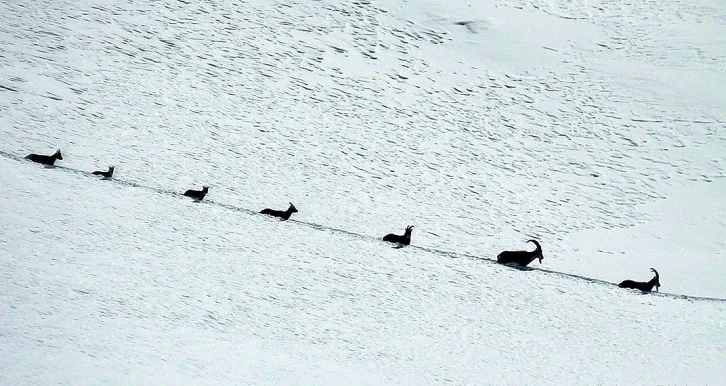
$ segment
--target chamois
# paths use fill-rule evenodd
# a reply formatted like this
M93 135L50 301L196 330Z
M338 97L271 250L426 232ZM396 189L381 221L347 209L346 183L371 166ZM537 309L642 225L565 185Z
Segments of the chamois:
M31 161L47 165L54 165L55 160L63 160L63 158L60 150L58 149L53 155L47 156L49 155L31 154L28 155L24 158Z
M660 285L659 278L659 273L653 268L649 268L654 272L655 276L650 281L646 282L639 282L631 280L625 280L620 283L617 287L623 288L636 289L640 290L644 292L649 292L653 289L654 285L658 293Z
M109 167L108 171L95 171L91 174L95 175L99 175L104 177L105 178L111 178L113 174L115 166L109 166Z
M399 243L403 245L409 245L411 241L411 234L414 227L413 225L407 226L403 235L399 235L391 233L384 236L383 241L395 243Z
M194 200L201 201L205 196L208 192L208 186L203 186L203 188L201 191L197 190L193 190L191 189L186 191L183 195L194 199Z
M299 212L291 202L289 208L285 211L275 210L268 208L263 209L263 210L259 212L262 214L270 215L275 217L279 217L282 221L287 220L289 219L292 214L292 213Z
M528 242L532 242L536 245L536 249L533 251L504 251L500 253L497 257L497 262L501 264L505 264L514 263L521 266L526 266L530 263L538 258L541 265L543 257L541 245L535 240L528 240Z

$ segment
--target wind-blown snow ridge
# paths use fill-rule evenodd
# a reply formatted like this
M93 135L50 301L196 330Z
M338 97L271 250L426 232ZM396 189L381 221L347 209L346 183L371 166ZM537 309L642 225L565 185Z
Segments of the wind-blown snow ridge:
M361 239L376 240L380 240L380 237L361 234L343 229L294 219L287 220L316 230L340 233L353 237ZM442 256L452 258L467 258L485 261L491 263L496 263L495 259L487 258L459 252L421 246L411 245L407 247L421 250ZM526 267L522 268L512 267L512 269L531 270L535 270L550 274L586 281L593 283L605 285L617 285L617 283L607 281L576 274L534 267ZM131 181L115 178L108 180L121 185L144 189L156 192L162 194L166 194L176 196L181 196L179 192L172 190L154 187ZM694 301L707 301L726 302L724 298L694 296L682 294L676 294L664 292L650 292L654 295ZM253 215L261 215L258 211L244 208L206 198L203 202L209 204L218 206L226 209ZM58 165L48 166L48 167L68 172L80 174L88 176L92 176L91 172ZM24 158L4 151L0 151L1 156L21 162L25 162Z

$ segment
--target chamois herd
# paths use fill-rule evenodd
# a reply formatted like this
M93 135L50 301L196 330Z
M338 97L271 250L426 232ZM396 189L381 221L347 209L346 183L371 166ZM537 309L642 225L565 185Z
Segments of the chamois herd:
M503 251L497 255L497 263L507 265L525 267L538 258L541 265L543 257L542 247L538 241L532 239L527 241L532 243L536 246L534 251L519 250L509 251ZM652 279L646 282L640 282L632 280L625 280L618 284L619 288L636 289L645 292L650 292L655 287L657 292L660 286L659 275L655 269L651 268L655 275ZM410 225L406 227L403 235L393 234L393 233L385 235L382 239L384 241L394 243L401 247L411 243L411 236L414 226ZM52 155L29 154L24 158L34 162L46 165L54 165L56 160L63 160L61 152L62 151L58 150ZM292 214L299 211L291 202L287 210L275 210L268 208L263 209L258 213L280 218L281 221L288 220ZM184 192L183 196L189 197L197 201L203 200L209 190L209 186L203 186L203 190L197 190L189 189ZM105 179L113 178L114 166L109 166L108 171L95 171L91 174L101 176Z

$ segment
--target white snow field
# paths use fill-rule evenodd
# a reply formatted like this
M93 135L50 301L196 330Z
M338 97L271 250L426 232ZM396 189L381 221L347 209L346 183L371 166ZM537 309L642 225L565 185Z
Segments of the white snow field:
M438 384L726 384L726 40L726 3L720 0L506 0L212 1L2 0L0 10L0 385L81 384L421 385ZM531 237L541 241L545 260L523 271L494 263L501 250L532 248ZM661 274L661 293L618 289L621 279L650 280L652 266ZM380 240L386 233L399 233L413 224L412 246L396 249ZM22 159L27 153L52 153L60 147L64 158L48 168ZM290 201L300 210L286 223L257 213L264 207L285 209ZM198 204L179 193L209 184L209 195ZM115 179L103 180L89 174L115 164Z

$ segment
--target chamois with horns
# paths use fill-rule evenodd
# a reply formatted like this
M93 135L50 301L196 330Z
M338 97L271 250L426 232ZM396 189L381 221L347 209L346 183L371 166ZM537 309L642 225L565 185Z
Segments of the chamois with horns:
M95 175L99 175L105 178L111 178L113 174L115 166L110 166L109 167L108 171L95 171L91 174Z
M270 215L270 216L279 217L283 221L288 220L293 213L298 212L294 205L290 201L290 205L286 211L275 210L268 208L266 208L260 211L261 214Z
M620 283L617 287L623 288L636 289L640 290L644 292L649 292L655 287L658 293L660 285L659 278L659 273L653 268L649 269L654 272L655 276L651 280L647 282L641 282L630 280L625 280Z
M535 240L532 239L527 241L535 244L536 248L534 251L504 251L500 253L497 257L497 262L501 264L508 264L513 263L522 266L526 266L536 259L539 259L541 265L543 257L541 245Z
M48 165L54 165L55 160L63 160L63 158L60 150L59 149L52 155L29 154L24 158L34 162L43 164Z
M200 192L199 190L194 190L190 189L184 192L183 195L191 198L197 201L201 201L206 195L208 192L208 186L203 186L203 188Z
M383 241L395 243L399 243L403 245L409 245L411 241L411 234L414 227L413 225L410 225L405 228L405 231L403 235L399 235L391 233L384 236Z

